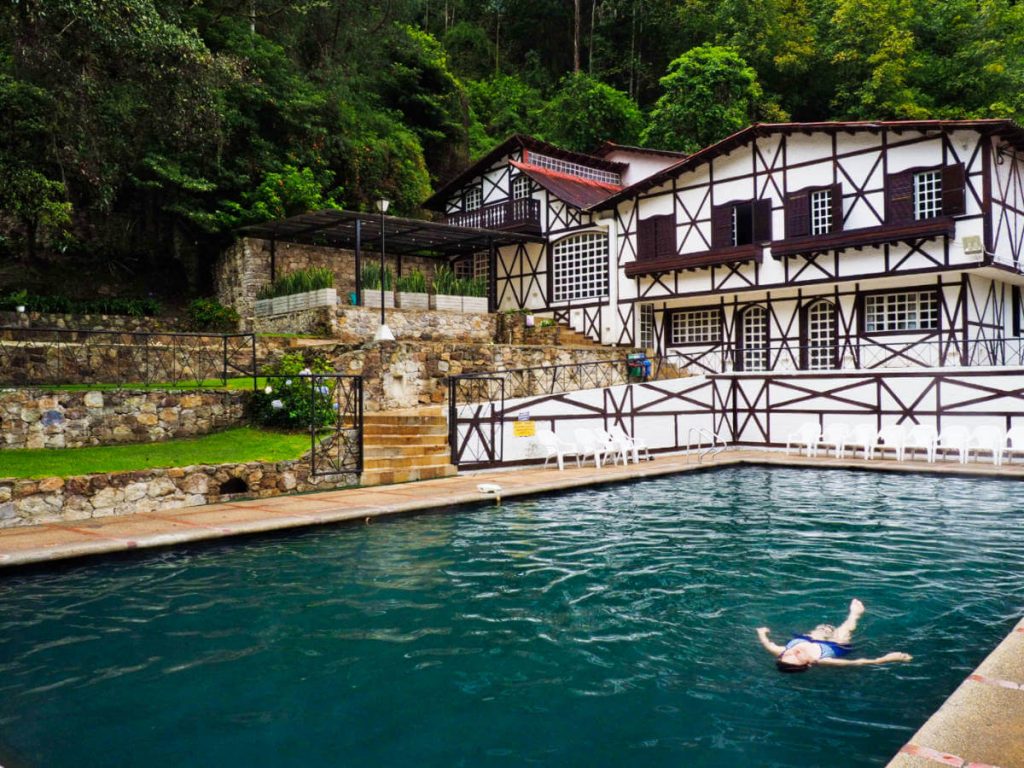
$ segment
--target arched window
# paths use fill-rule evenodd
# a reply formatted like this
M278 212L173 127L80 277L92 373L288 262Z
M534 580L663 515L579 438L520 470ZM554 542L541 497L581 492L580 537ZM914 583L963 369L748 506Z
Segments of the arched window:
M837 367L836 326L836 313L834 304L826 300L818 300L807 306L804 316L804 338L802 367L809 370L833 369Z
M743 371L764 371L768 369L769 357L768 343L769 339L768 330L768 315L766 309L760 305L753 305L742 311L739 318L738 329L736 370Z
M564 301L593 298L602 298L608 295L609 278L608 273L608 238L606 232L577 234L560 240L552 245L551 251L552 297L553 301Z

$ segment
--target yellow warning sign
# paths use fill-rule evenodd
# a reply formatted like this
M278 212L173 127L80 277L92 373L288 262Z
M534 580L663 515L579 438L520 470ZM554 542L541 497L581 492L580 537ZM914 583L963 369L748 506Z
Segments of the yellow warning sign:
M513 433L515 437L531 437L535 436L535 421L515 421L513 424Z

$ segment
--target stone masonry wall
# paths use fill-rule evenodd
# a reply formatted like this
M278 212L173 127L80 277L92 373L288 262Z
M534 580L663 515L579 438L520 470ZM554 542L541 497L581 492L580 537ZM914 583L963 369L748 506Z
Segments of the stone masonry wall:
M184 319L175 317L138 317L122 315L82 315L30 312L23 313L0 311L0 326L46 329L52 328L86 330L102 330L128 332L149 332L188 331L187 323Z
M354 473L332 476L328 479L310 477L308 459L276 463L260 462L220 465L207 465L61 478L55 477L38 480L0 478L0 528L89 519L117 515L127 515L211 504L238 498L275 496L287 493L331 489L357 484L358 478Z
M51 392L29 389L17 390L0 390L0 449L51 448L71 448L96 445L155 442L174 438L193 437L239 425L243 421L245 393L204 391L175 393L140 391Z
M242 329L252 329L255 325L255 303L258 292L271 282L271 264L270 241L244 237L223 253L215 269L215 282L218 299L225 305L233 306L242 318ZM350 304L348 295L356 290L355 255L351 250L309 245L278 242L274 254L275 275L279 277L311 267L328 267L334 274L334 286L337 290L341 304ZM402 256L403 275L416 267L431 279L440 261L419 257ZM372 250L363 250L363 263L379 264L380 254ZM394 275L397 271L397 259L393 254L385 258Z

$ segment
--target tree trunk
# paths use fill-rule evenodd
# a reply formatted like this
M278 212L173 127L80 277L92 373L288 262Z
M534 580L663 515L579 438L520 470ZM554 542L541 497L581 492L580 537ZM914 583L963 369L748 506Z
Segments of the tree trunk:
M580 52L579 48L580 40L581 11L580 6L580 0L574 0L574 26L573 35L574 73L580 73Z
M594 41L594 36L596 9L598 4L597 0L592 0L590 26L588 57L588 74L593 75Z

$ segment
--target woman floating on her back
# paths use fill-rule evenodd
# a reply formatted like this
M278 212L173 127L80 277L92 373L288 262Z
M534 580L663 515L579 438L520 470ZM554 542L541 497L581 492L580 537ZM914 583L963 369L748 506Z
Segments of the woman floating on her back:
M901 661L909 661L913 658L908 653L892 652L874 659L843 659L851 650L850 641L858 620L865 610L863 603L856 598L851 600L848 617L837 628L827 624L819 625L806 634L797 635L784 646L779 646L768 639L769 630L766 626L757 629L758 637L763 647L776 658L776 665L782 672L802 672L817 664L825 666L852 666L871 665Z

